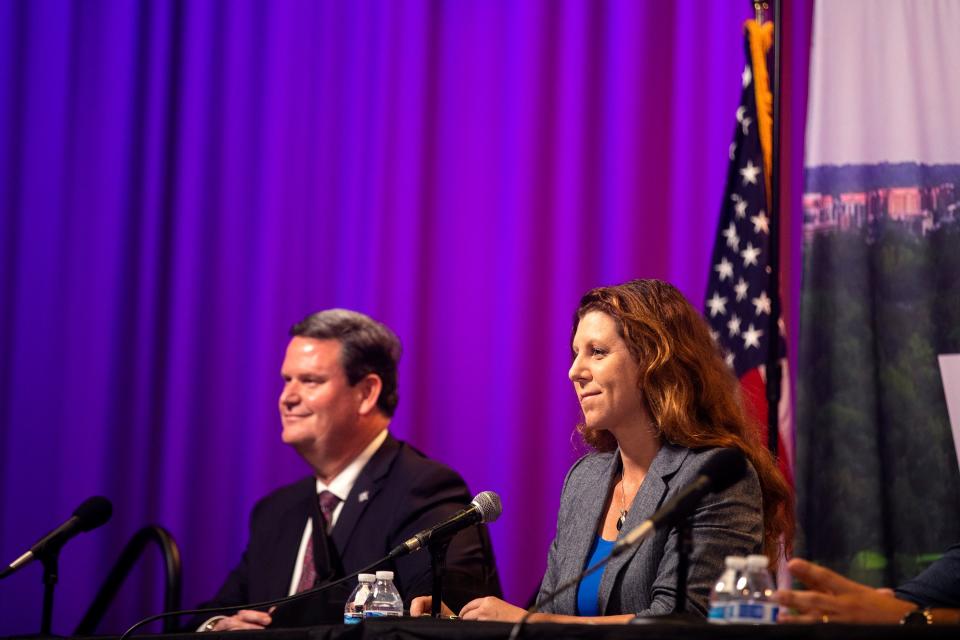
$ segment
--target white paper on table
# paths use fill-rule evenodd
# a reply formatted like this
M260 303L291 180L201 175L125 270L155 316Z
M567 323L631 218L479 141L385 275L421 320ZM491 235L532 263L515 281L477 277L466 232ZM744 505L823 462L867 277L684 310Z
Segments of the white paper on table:
M940 354L938 358L951 427L955 449L958 461L960 464L960 354Z

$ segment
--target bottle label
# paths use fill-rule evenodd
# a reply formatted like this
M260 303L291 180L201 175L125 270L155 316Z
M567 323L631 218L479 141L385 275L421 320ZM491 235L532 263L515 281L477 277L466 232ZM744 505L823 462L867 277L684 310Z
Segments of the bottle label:
M364 617L370 618L393 617L401 617L402 613L394 611L374 611L368 610L364 612Z
M710 607L707 618L709 623L722 624L727 622L728 612L729 606L719 604L715 604Z
M352 613L344 613L344 624L350 625L353 624L359 624L363 618L363 614L359 612Z
M778 615L779 607L776 603L770 602L749 602L745 603L737 603L730 607L731 611L731 615L726 618L728 622L747 624L772 624L776 622Z

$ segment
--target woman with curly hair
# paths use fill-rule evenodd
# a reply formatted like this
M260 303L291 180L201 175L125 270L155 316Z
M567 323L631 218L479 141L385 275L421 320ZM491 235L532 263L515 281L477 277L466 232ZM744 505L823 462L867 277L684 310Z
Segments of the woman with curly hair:
M781 540L792 541L794 522L790 490L744 409L739 383L724 361L702 316L673 285L657 280L634 280L618 286L595 288L583 296L573 319L571 379L584 417L578 429L593 452L578 460L568 472L563 489L556 537L552 543L538 600L608 554L617 540L649 517L691 481L722 448L738 449L749 463L743 478L726 489L705 497L689 518L693 542L687 585L687 612L705 617L711 586L722 571L725 556L765 553L775 567L781 551ZM625 622L636 617L672 613L676 599L677 529L664 527L632 549L614 558L606 567L549 603L531 621L574 622ZM524 610L491 596L469 602L459 614L466 619L517 621ZM412 609L426 609L430 598L423 598Z

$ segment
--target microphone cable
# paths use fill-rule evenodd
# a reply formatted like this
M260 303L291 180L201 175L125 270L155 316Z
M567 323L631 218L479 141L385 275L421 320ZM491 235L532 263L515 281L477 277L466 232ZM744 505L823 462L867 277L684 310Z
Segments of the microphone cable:
M508 637L508 640L517 640L521 629L526 623L530 616L537 612L544 606L554 601L563 592L576 585L586 577L594 573L605 566L615 557L635 544L639 543L642 540L638 540L633 543L620 547L620 551L614 550L611 554L597 562L583 571L575 577L568 580L551 592L546 595L542 602L537 602L527 609L521 619L514 624Z
M245 609L260 609L299 600L323 591L357 577L361 573L365 573L391 559L392 555L387 555L368 565L339 579L302 592L266 601L237 605L207 608L191 609L168 612L152 615L137 622L129 628L120 636L120 640L126 640L136 630L145 625L168 617L188 615L217 614Z

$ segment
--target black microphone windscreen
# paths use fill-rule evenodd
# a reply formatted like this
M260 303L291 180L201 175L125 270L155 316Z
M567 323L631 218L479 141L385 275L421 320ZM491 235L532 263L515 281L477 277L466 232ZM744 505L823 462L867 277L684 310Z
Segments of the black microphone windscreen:
M705 463L700 473L710 479L712 492L722 491L741 479L746 471L746 461L741 451L733 448L722 448Z
M73 514L78 518L80 530L86 532L105 524L110 518L112 514L112 504L107 498L100 496L94 496L86 500L76 508Z
M485 523L489 523L498 519L502 511L502 506L499 496L495 492L489 491L483 491L475 496L472 502L478 509L481 515L481 522Z

